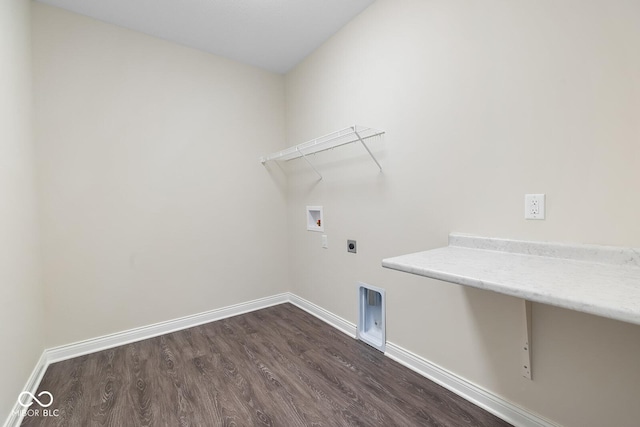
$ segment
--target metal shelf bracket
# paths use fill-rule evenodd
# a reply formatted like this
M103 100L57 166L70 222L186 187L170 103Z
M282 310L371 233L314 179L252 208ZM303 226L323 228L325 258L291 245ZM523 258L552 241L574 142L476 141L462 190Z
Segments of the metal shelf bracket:
M300 151L299 147L296 147L296 149L300 155L315 172L319 177L320 180L324 179L323 178L319 171L318 171L305 154Z
M523 300L523 312L524 316L523 325L523 336L521 342L523 343L522 352L522 376L532 381L531 351L532 323L532 302L527 300Z
M353 127L354 133L365 149L371 157L381 171L382 171L382 167L364 141L357 130L357 127L354 125Z
M382 172L382 167L364 140L382 135L386 132L371 128L355 125L343 129L289 148L264 156L259 159L263 165L270 161L287 161L299 158L303 158L320 178L324 178L308 158L309 155L317 153L359 141Z

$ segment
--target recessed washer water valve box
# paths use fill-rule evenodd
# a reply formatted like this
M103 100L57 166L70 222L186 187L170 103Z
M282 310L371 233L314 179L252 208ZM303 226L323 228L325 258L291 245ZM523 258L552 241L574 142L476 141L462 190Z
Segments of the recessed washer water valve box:
M323 208L322 206L307 206L306 208L307 230L312 231L316 231L320 232L324 231Z

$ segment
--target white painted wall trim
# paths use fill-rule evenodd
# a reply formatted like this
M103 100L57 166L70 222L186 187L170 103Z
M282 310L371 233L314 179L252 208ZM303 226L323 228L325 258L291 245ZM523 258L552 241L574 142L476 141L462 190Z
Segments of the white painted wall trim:
M24 391L35 392L49 364L173 332L276 305L288 302L307 312L355 339L356 335L356 325L290 292L276 295L188 316L82 341L45 350L35 367L25 386ZM403 365L517 427L559 427L558 425L518 406L395 344L387 341L385 355ZM15 413L21 409L16 398L15 408L5 422L3 427L18 427L23 419Z
M209 311L132 329L87 340L47 349L43 353L27 382L23 391L28 391L35 394L45 372L49 365L53 363L119 346L192 327L257 310L284 303L289 301L289 292L276 295ZM23 416L17 415L22 407L17 403L17 395L14 408L5 422L3 427L17 427L21 424Z
M40 357L26 383L22 391L27 391L33 394L35 394L45 372L48 366L48 363L46 357L46 349ZM18 402L18 396L16 396L16 400L10 413L3 426L4 427L18 427L21 423L23 418L19 413L24 409Z
M294 305L325 322L349 336L356 339L356 324L350 322L332 313L327 310L308 301L292 293L289 293L289 302Z
M277 295L254 300L179 318L95 338L57 347L46 350L48 364L127 344L196 326L280 304L288 301L288 292Z
M387 341L384 355L442 386L458 395L517 427L561 427L556 424L524 409L504 399L409 351L397 345ZM292 293L290 293L290 302L353 338L356 338L356 325Z
M391 342L387 342L385 356L390 358L451 391L456 394L517 427L560 427L560 426L542 417L516 405L453 373Z

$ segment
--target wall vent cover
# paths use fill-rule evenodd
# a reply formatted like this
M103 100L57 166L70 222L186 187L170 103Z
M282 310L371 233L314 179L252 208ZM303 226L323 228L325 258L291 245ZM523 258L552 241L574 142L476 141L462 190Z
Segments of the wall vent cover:
M386 337L385 304L386 306L385 290L360 282L358 285L358 304L359 310L357 330L357 338L377 349L383 352L385 351Z

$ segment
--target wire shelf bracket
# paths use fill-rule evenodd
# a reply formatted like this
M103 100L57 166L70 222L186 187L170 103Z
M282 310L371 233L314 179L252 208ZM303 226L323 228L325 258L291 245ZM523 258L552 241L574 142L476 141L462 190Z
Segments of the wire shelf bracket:
M299 158L303 158L319 177L323 179L321 174L308 158L309 155L317 153L359 141L382 172L382 167L364 140L383 135L384 131L358 125L354 125L343 129L283 150L269 154L260 158L260 162L264 164L269 161L287 161Z

